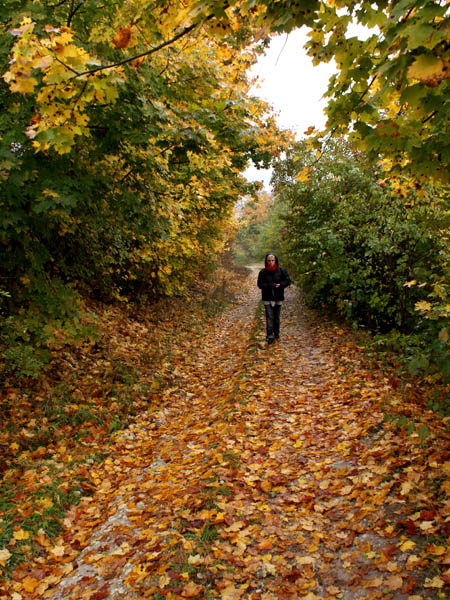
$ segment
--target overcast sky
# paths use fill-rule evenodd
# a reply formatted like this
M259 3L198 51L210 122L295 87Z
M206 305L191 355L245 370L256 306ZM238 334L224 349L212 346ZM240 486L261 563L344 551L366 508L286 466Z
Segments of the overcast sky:
M302 138L308 127L313 126L319 129L325 125L324 107L327 103L321 98L327 89L329 77L335 72L335 63L321 64L313 67L312 60L302 47L307 40L307 28L303 30L296 30L288 35L280 35L273 38L265 56L261 57L258 62L251 70L251 75L258 77L258 84L250 92L268 101L278 114L277 119L279 126L291 129L295 132L298 139ZM261 171L251 166L245 174L249 180L263 180L267 189L269 189L270 172Z
M291 129L296 133L297 140L304 137L304 132L311 126L321 129L325 124L324 109L327 103L322 97L327 90L329 78L337 70L334 61L313 66L312 60L306 53L303 47L308 38L308 29L304 27L291 33L273 37L265 56L261 57L250 73L258 78L258 84L250 92L268 101L278 114L277 121L280 127ZM377 32L377 28L369 29L357 23L352 23L348 26L346 37L357 37L362 40ZM250 181L263 180L266 189L270 190L270 172L266 172L250 167L245 174Z

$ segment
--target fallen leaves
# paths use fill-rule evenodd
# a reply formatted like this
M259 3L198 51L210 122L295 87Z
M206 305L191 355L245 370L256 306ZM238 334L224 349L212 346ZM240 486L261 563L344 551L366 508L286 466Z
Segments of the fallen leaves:
M442 460L445 437L431 419L426 423L435 434L424 447L421 439L389 426L381 430L383 400L404 404L415 419L414 404L404 399L402 386L393 387L384 375L370 373L360 360L360 352L341 329L331 336L325 326L312 330L288 303L283 309L284 340L270 356L263 347L248 353L248 339L264 330L252 320L253 307L250 302L231 308L206 330L201 349L178 355L174 384L160 390L157 404L139 415L127 429L115 435L106 458L89 466L89 485L79 504L67 513L63 533L52 543L42 530L33 534L42 551L35 564L14 573L14 593L51 597L56 588L65 599L108 598L110 585L121 586L138 597L197 598L214 597L222 600L296 598L315 600L323 597L323 588L331 598L355 591L402 593L413 599L427 589L440 591L448 584L450 559L446 538L450 502L445 487L450 468L448 460ZM17 543L27 543L25 529L16 526L13 538ZM10 560L11 546L0 551L0 564ZM38 504L45 510L51 510L57 499ZM69 442L59 457L74 452ZM76 579L79 572L90 574Z

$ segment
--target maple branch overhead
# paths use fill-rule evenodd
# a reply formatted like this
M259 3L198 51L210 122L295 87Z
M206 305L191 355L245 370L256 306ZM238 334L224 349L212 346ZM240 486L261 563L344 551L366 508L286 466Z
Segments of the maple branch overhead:
M170 39L151 49L118 62L98 67L78 73L68 81L86 75L91 75L97 72L121 66L138 59L152 54L173 43L186 35L196 28L198 24L194 23L184 29L179 33ZM213 14L206 16L203 22L205 22L213 18ZM74 70L67 65L64 65L73 72Z

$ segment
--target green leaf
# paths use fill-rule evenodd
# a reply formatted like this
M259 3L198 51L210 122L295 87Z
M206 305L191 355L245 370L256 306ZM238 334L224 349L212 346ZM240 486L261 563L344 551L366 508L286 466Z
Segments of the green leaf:
M404 89L400 98L400 103L408 103L412 107L418 107L420 104L422 99L426 96L428 92L425 86L420 83L416 83Z
M422 442L426 440L426 439L430 437L430 431L426 425L424 424L422 424L419 428L418 433L420 438Z

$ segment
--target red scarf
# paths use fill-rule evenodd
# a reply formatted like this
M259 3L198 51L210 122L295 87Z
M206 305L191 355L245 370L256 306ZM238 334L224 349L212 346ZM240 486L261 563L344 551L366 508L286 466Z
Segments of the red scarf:
M277 269L277 265L275 264L271 266L266 264L265 269L271 272L275 271Z

